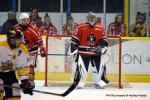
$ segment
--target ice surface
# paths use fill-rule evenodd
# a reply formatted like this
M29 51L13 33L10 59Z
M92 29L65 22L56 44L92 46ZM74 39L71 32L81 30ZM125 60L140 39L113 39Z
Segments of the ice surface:
M62 97L56 96L40 93L35 93L35 91L33 96L31 96L22 94L22 99L20 100L150 100L150 83L130 83L132 86L132 88L122 88L124 89L112 88L108 87L105 89L95 89L91 87L89 88L75 90L67 96L66 97ZM68 87L60 87L56 86L50 87L44 87L43 84L45 83L41 82L36 82L36 89L39 90L44 91L48 91L52 92L61 93L65 91Z

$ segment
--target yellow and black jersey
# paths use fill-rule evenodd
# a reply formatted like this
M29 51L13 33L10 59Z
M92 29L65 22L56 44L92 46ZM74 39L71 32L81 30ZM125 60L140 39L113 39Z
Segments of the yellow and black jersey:
M27 79L29 76L29 55L28 50L22 43L19 48L11 49L7 42L8 41L1 41L0 44L0 72L5 72L13 70L16 70L19 76L20 80Z

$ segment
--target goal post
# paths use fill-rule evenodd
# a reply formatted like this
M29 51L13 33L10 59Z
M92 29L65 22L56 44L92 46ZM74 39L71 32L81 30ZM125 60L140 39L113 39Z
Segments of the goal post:
M107 38L111 39L115 38L113 39L118 39L119 45L119 56L118 54L119 58L118 61L119 59L118 63L119 61L119 67L118 65L119 69L118 67L119 76L119 81L118 82L119 86L118 84L119 88L123 88L122 84L121 83L122 79L121 81L122 75L121 77L122 73L122 67L121 69L122 65L122 41L120 36L107 36Z
M74 61L74 58L68 55L69 53L69 42L71 38L71 36L56 35L54 36L50 36L46 37L46 49L48 53L48 54L45 61L45 86L50 86L55 85L62 86L71 84L72 80L73 81L76 64ZM122 41L120 36L109 36L107 37L109 42L108 53L106 53L107 58L109 58L108 64L106 64L106 68L108 69L107 75L109 80L110 80L110 84L114 82L113 86L120 88L123 88L123 85L126 84L125 80L122 76L122 57ZM89 71L89 74L87 80L87 84L91 84L92 82L92 71ZM112 63L114 64L111 64Z

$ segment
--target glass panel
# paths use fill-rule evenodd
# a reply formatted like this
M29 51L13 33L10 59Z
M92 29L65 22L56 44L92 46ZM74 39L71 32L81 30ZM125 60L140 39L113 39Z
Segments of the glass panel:
M150 27L150 17L149 19L150 15L150 1L148 0L130 0L129 11L129 36L136 37L142 37L149 36L150 29L149 25Z

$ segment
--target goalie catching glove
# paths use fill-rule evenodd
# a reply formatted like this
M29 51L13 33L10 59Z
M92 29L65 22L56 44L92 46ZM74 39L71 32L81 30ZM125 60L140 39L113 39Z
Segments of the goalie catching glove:
M90 50L91 52L95 52L97 54L105 54L107 51L108 46L108 42L107 39L102 39L100 45L95 48L91 48Z
M97 54L105 54L107 51L107 47L103 47L99 46L98 47L90 49L91 52L95 52Z
M29 79L23 79L25 80L21 80L21 85L20 85L22 89L24 94L28 94L33 95L33 90L35 86L33 86Z

